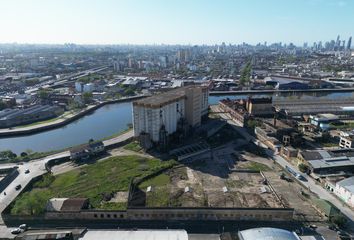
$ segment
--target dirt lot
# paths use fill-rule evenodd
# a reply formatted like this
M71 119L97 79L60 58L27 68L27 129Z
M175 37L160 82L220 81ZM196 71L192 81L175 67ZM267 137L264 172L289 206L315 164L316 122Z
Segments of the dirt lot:
M166 180L161 182L154 180L148 182L153 190L147 193L145 188L140 189L146 193L146 205L150 207L172 206L177 207L267 207L288 207L295 208L296 219L313 221L323 220L321 216L311 204L311 196L307 189L303 189L296 181L290 182L280 179L280 173L284 171L271 160L245 151L239 146L237 141L212 150L212 157L203 157L201 161L183 165L184 166L164 173ZM261 170L268 181L264 185L264 178L259 172L246 172L247 168L254 171ZM275 193L273 193L269 184L274 187Z

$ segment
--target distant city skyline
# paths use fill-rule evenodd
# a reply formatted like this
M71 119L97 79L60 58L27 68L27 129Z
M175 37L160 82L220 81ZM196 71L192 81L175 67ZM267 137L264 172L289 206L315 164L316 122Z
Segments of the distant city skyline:
M336 40L337 36L346 41L354 34L354 19L352 15L354 8L354 1L344 0L299 0L295 1L273 0L265 1L261 0L239 1L219 0L221 1L185 0L174 1L154 0L77 0L73 1L65 0L0 0L2 11L0 18L0 43L36 43L59 44L67 43L86 44L152 44L211 45L224 43L229 44L239 44L243 42L254 44L266 42L270 44L275 42L290 43L300 46L306 41L310 47L314 42Z

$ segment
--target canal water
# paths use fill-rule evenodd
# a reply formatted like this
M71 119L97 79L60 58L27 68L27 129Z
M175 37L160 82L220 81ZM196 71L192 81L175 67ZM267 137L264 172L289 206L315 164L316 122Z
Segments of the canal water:
M18 154L29 149L36 152L42 152L62 149L87 142L92 138L97 140L107 137L125 130L128 128L128 124L132 122L132 111L130 102L123 103L119 103L106 105L90 114L63 127L31 135L15 137L0 138L0 151L5 150L11 150ZM317 92L315 93L274 94L273 98L303 99L320 98L328 98L332 99L343 98L354 98L354 93L350 92L332 93L321 93ZM227 98L233 99L238 98L246 98L252 95L225 95L221 96L209 96L209 104L217 104L220 99ZM258 97L268 97L273 95L271 94L257 94L251 96Z
M36 152L43 152L62 149L87 142L92 138L98 140L120 132L128 128L128 124L131 123L132 115L131 102L125 102L123 103L119 103L106 105L87 115L63 127L30 135L6 138L0 138L0 150L11 150L18 154L29 149Z

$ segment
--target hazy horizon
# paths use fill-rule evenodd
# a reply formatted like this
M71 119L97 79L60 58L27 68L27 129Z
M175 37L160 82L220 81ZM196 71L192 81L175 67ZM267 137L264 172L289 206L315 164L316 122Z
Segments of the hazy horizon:
M213 45L222 43L231 44L240 44L244 42L254 44L267 42L269 44L277 42L287 43L291 42L298 46L307 41L310 46L314 42L336 40L338 33L342 40L347 41L353 32L354 20L352 13L354 9L354 1L344 0L299 0L295 1L273 0L264 1L260 0L240 1L222 0L218 1L188 0L173 1L153 0L85 0L78 0L74 1L66 0L0 0L2 11L0 18L0 43L39 44L58 44L73 43L82 45Z

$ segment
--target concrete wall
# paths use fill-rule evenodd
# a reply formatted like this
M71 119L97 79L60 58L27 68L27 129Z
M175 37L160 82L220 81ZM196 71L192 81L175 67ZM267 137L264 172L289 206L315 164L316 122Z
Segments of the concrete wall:
M187 220L192 221L210 220L215 221L238 221L242 220L249 221L292 221L293 219L294 209L286 208L236 208L186 208L131 208L125 211L110 211L88 210L77 212L49 212L44 215L35 217L31 216L17 216L3 215L4 221L29 220L39 220L37 221L62 219L69 220L98 220L96 221L105 220L125 220L129 221L134 220L142 221L151 220L168 220L183 221Z

